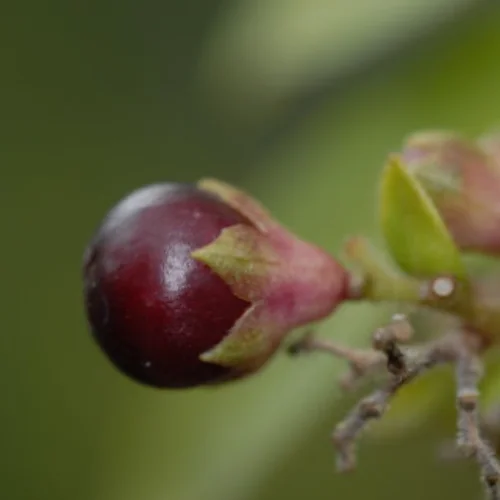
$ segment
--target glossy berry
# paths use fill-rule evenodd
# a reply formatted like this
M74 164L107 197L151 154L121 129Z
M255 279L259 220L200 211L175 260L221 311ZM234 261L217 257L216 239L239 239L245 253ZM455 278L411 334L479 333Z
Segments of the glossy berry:
M238 224L251 225L248 219L216 196L191 185L175 184L159 184L140 189L119 202L108 214L87 249L84 261L84 288L86 311L95 339L109 358L121 371L137 381L155 387L178 388L210 383L233 376L232 369L199 360L200 354L214 347L226 336L236 321L248 307L249 303L237 297L226 283L206 265L192 258L191 252L213 242L224 228Z

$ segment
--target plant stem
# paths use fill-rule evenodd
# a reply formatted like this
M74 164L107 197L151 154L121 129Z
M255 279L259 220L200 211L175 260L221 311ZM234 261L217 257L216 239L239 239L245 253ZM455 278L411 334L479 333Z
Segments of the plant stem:
M365 300L373 302L392 302L399 303L403 302L433 309L456 316L488 339L494 336L500 336L500 302L489 300L490 294L482 293L479 280L474 280L470 277L460 280L455 277L446 275L426 278L418 278L405 274L386 261L367 239L360 237L355 237L348 240L345 250L348 258L354 262L361 275L354 277L350 300Z

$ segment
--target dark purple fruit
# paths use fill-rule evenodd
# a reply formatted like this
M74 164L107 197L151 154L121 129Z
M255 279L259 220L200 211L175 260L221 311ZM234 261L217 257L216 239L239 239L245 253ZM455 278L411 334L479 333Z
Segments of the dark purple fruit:
M250 304L234 295L229 286L207 266L191 257L191 252L213 242L224 228L238 224L251 224L248 219L216 196L191 185L175 184L156 184L137 190L118 203L105 218L85 253L84 264L84 288L86 311L95 339L112 362L124 373L137 381L147 385L166 388L180 388L215 382L231 376L231 368L199 360L200 354L214 347L224 338Z

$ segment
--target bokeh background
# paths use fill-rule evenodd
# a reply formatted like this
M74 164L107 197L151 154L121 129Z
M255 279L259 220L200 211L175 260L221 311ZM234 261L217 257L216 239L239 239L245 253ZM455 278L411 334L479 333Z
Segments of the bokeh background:
M337 253L346 234L360 231L376 234L374 211L377 177L386 156L414 129L444 127L476 135L500 122L500 1L447 0L184 0L102 0L71 2L25 0L4 5L0 16L1 202L2 268L1 313L0 498L7 500L152 500L409 499L480 498L480 489L473 464L438 464L434 448L441 438L453 437L453 391L433 394L435 411L410 414L411 433L362 440L359 471L347 477L336 476L329 436L333 426L355 399L339 395L336 380L344 365L321 355L293 360L281 355L261 374L245 382L216 390L165 392L139 387L112 369L88 335L82 307L80 266L84 245L106 211L127 192L143 184L164 180L191 181L208 174L242 186L263 201L284 223L303 236ZM366 341L372 327L388 317L388 309L361 306L343 309L321 327L321 333L359 346Z

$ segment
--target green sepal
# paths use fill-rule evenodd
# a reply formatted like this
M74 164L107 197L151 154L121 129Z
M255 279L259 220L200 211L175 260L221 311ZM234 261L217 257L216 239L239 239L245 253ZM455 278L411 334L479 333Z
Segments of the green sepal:
M251 306L235 324L228 335L218 344L213 348L201 354L200 358L202 361L214 363L226 367L235 367L241 369L257 369L262 361L267 360L269 352L272 350L271 336L266 329L265 307L262 303L258 303Z
M213 348L199 356L202 361L214 363L223 366L250 369L257 368L260 362L267 358L273 343L273 322L265 317L269 308L264 307L263 299L272 277L276 277L280 270L280 260L266 236L254 227L242 225L235 225L224 229L216 240L192 253L192 257L208 266L228 284L235 295L249 303L249 307L223 340Z
M379 211L382 230L388 246L394 259L402 270L413 276L426 277L449 274L460 279L464 279L466 275L460 252L431 199L416 179L404 168L399 157L393 156L385 168L382 176Z
M197 186L201 189L216 195L226 203L243 215L262 233L267 233L269 229L277 225L264 206L244 192L231 185L216 179L206 178L198 181Z
M271 246L267 238L256 229L250 226L240 225L234 225L222 230L219 236L211 243L191 253L193 258L207 265L229 285L235 295L244 300L251 302L258 300L262 297L263 289L266 285L273 270L279 267L279 257Z

